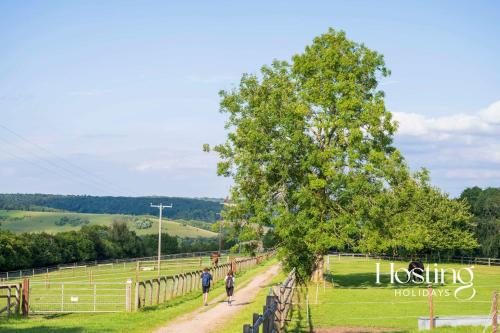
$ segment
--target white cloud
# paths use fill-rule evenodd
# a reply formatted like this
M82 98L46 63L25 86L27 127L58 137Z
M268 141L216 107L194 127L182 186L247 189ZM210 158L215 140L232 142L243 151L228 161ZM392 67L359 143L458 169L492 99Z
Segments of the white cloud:
M491 124L500 125L500 101L497 101L485 109L480 112L480 117Z
M500 100L479 111L468 113L460 113L436 117L430 117L422 114L399 112L393 114L400 127L394 140L413 168L426 167L430 168L433 178L437 184L456 195L460 193L466 186L500 186Z
M394 119L398 122L399 126L398 135L405 136L415 136L427 139L436 140L447 140L456 139L457 134L461 136L472 135L483 135L500 134L500 101L491 104L488 108L473 114L464 114L464 113L448 115L439 117L427 117L420 114L414 113L394 112Z
M500 178L500 170L478 169L451 169L443 172L444 176L447 178L457 178L478 179L483 179Z

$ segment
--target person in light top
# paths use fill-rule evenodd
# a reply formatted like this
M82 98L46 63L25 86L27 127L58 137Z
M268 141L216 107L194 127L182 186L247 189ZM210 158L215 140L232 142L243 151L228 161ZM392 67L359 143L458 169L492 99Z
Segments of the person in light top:
M232 305L232 299L234 291L235 279L234 274L232 270L230 270L226 276L225 279L225 284L226 292L228 299L228 305Z

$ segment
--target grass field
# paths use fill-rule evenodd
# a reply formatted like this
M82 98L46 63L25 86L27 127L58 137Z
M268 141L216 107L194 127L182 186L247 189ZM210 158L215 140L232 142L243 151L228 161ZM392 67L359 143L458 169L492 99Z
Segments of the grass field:
M55 233L64 231L77 230L82 226L73 226L69 224L59 226L55 223L64 217L73 218L81 218L89 221L88 225L110 225L115 221L121 221L126 222L130 229L136 231L137 234L154 234L158 232L158 222L157 217L149 216L136 216L116 214L91 214L64 212L46 212L32 211L0 210L0 229L9 230L16 233L29 232L40 232ZM173 221L164 219L162 224L163 230L171 236L188 237L216 237L216 233L189 225L190 221ZM138 229L134 222L137 219L146 219L151 220L152 226L147 229Z
M156 261L144 261L125 263L115 263L93 266L77 266L73 268L63 268L45 273L39 273L30 277L30 308L32 312L52 312L75 311L81 312L98 311L104 312L111 311L126 311L126 280L131 280L132 299L135 293L135 281L142 281L160 276L172 276L176 274L195 271L211 266L211 262L208 256L162 260L160 273L158 273ZM218 259L220 264L229 262L227 254ZM12 283L21 282L21 279L11 277L8 282ZM5 294L5 289L0 294ZM173 288L170 283L169 288ZM164 288L160 291L164 293Z
M389 262L369 259L338 258L331 256L331 274L326 274L327 282L323 284L309 284L303 288L298 289L297 298L297 303L294 307L293 321L289 326L289 332L309 332L310 326L314 328L325 328L339 326L358 326L395 328L402 332L417 332L417 319L421 316L429 316L427 297L422 291L428 288L414 285L406 287L395 287L389 283L389 274L382 275L380 285L376 284L376 262L381 262L381 273L389 273ZM434 296L434 316L475 315L486 315L490 313L492 293L500 288L500 267L478 266L473 267L474 277L473 283L477 293L473 299L468 301L462 301L456 300L453 293L457 286L450 283L440 287L435 287L437 291L441 290L441 296ZM434 332L483 332L483 328L475 327L473 328L439 328ZM467 267L459 264L439 264L439 268L453 268L458 269ZM407 263L395 262L395 268L407 267ZM445 276L449 283L452 277L449 271ZM446 288L450 291L449 296L444 295ZM307 312L307 302L310 307Z
M68 314L37 316L27 319L0 319L0 332L45 333L49 332L62 333L87 333L94 332L99 333L104 332L108 333L121 332L141 333L148 332L188 312L192 311L201 306L201 292L194 292L185 296L173 299L162 305L148 308L134 313L113 313L91 314ZM269 266L276 263L275 259L271 259L264 263L238 275L238 285L241 286L257 275L268 269ZM210 294L211 299L224 293L224 287L221 280L214 287Z

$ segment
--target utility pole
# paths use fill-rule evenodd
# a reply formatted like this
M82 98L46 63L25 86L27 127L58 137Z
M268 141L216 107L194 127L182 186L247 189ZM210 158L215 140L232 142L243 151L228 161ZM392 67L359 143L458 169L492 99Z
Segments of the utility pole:
M164 205L161 203L158 205L153 205L151 202L150 206L154 208L159 208L159 215L158 236L158 255L157 260L158 272L158 276L160 276L161 258L161 242L162 222L162 213L164 208L172 208L173 206L172 204L168 205Z

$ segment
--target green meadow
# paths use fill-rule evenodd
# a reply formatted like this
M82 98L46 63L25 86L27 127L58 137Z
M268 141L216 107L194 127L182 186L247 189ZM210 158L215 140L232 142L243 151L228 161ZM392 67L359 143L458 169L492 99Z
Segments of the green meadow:
M175 298L162 305L145 308L139 311L130 313L107 313L89 314L85 313L42 315L36 315L26 319L22 318L0 319L0 332L46 333L51 332L62 333L107 332L129 332L138 333L149 332L186 313L193 311L201 306L201 292L197 291L181 297ZM272 265L276 263L276 259L271 259L263 263L237 275L239 281L237 286L242 287L253 278L266 270ZM214 287L210 294L212 299L217 297L222 299L225 294L223 282L219 281ZM257 298L256 304L261 302ZM232 324L237 326L238 322Z
M297 289L296 300L293 309L293 317L288 327L290 332L308 332L312 328L348 327L357 326L395 329L400 332L417 332L417 321L419 317L429 316L427 289L426 285L393 285L389 283L389 262L369 259L341 258L330 256L330 272L326 274L325 283L310 283ZM433 299L435 316L476 315L489 315L493 291L500 289L500 267L476 265L472 268L474 275L473 283L477 294L470 300L458 300L453 296L457 285L452 284L452 273L449 269L445 275L445 284L434 287L436 294ZM467 327L465 328L439 328L434 332L484 332L482 327ZM471 266L456 264L438 264L438 268L459 269ZM380 284L376 283L376 262L381 264L381 277ZM404 262L395 262L395 268L406 268L408 263ZM458 296L466 298L471 295L471 287ZM464 271L463 278L466 282L468 277ZM405 274L400 274L400 279L404 278Z
M13 210L0 210L0 228L17 233L28 232L40 232L55 233L80 229L82 225L70 225L72 224L59 225L55 224L63 218L79 218L83 220L88 220L88 225L110 225L114 222L126 222L130 229L141 235L158 233L158 221L157 217L149 216L138 216L115 214L88 214L82 213L60 212L25 211ZM196 227L189 223L197 225L198 221L189 221L177 220L175 221L164 219L162 225L162 230L172 236L187 237L215 237L216 233ZM152 221L152 227L145 229L138 229L134 222L141 219L146 219Z

